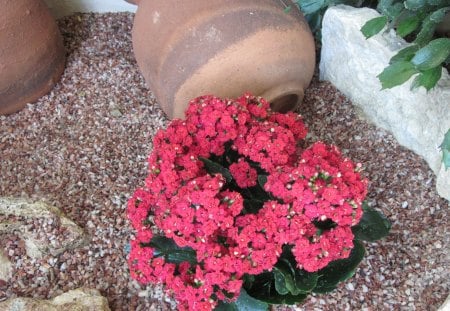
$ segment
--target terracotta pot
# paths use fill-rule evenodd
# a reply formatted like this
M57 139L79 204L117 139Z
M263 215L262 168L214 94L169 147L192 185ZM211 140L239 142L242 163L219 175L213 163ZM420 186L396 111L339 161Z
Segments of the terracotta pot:
M303 99L305 88L309 85L315 66L315 54L314 41L306 21L298 10L293 9L287 14L279 0L204 0L188 1L166 0L141 0L135 16L133 31L133 45L136 59L148 85L169 117L184 117L184 111L190 99L207 94L211 94L221 97L237 97L248 91L256 95L261 95L272 103L272 108L279 111L293 110Z
M54 20L44 2L40 0L0 0L0 114L8 114L18 111L28 103L36 100L47 93L54 85L60 77L64 69L65 59L65 52L61 35Z

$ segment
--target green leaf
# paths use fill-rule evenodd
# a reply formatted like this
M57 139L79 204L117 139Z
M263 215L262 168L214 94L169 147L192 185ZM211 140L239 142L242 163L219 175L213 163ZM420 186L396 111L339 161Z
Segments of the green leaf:
M289 293L294 294L299 294L295 287L294 279L292 274L290 274L288 270L281 267L273 267L273 270L275 282L275 288L277 292L281 295L285 295Z
M258 183L261 188L264 189L264 185L266 184L267 180L267 176L265 175L258 175Z
M363 204L363 215L360 221L357 225L352 227L352 231L356 239L361 240L372 242L380 239L388 235L391 225L388 219L382 214L368 206L368 205L365 201Z
M163 257L167 262L172 263L178 264L184 262L188 262L192 264L196 264L196 251L189 247L180 247L171 239L163 236L155 235L151 240L149 244L154 250L154 257Z
M299 293L305 293L305 294L310 292L314 289L317 284L318 278L319 278L317 273L314 273L308 272L302 269L296 269L295 277L296 285L297 289L301 292Z
M426 0L405 0L404 3L405 8L409 10L415 11L422 8L427 5Z
M434 40L433 40L427 45L416 52L415 56L411 59L411 63L415 66L415 68L422 71L431 69L440 65L449 57L450 53L450 38L439 38Z
M241 288L240 294L238 298L235 302L229 303L220 302L218 306L214 309L217 311L267 311L269 307L267 303L256 299L247 294L244 288Z
M443 156L442 161L443 162L446 169L450 168L450 128L445 135L442 143L440 146L443 152Z
M442 68L443 67L439 66L434 68L421 72L413 81L411 88L412 89L422 86L428 91L432 89L437 83L441 77L442 72Z
M326 7L326 1L324 0L303 0L298 2L299 5L301 10L304 14L309 14L314 13L318 11L323 7Z
M410 16L400 21L397 26L396 31L399 36L404 37L416 30L419 27L421 20L418 16Z
M229 170L221 165L206 158L200 157L199 159L203 162L208 173L213 174L220 174L225 178L227 183L232 182L233 178Z
M368 21L362 26L361 31L366 38L367 39L375 35L381 31L385 26L387 22L387 17L385 16L381 16L372 19Z
M394 20L401 14L404 9L403 3L401 2L395 2L395 4L393 0L380 0L379 2L378 0L377 10L383 15L387 16L390 20Z
M317 12L318 13L305 14L305 17L311 30L316 36L320 38L321 34L320 33L321 25L323 17L323 14L321 14L321 11Z
M230 303L226 303L222 301L219 301L218 305L214 308L214 311L238 311L237 307L235 303L235 302Z
M292 294L301 293L306 294L312 291L312 289L316 286L318 277L317 273L311 273L306 271L302 269L297 268L297 263L295 258L291 250L293 246L284 246L283 251L276 265L278 267L283 266L290 271L293 276L295 283L296 290L291 292Z
M249 295L261 301L271 304L294 304L299 303L304 300L307 296L307 294L303 294L293 295L291 294L281 295L276 291L275 286L274 274L271 272L265 272L255 276L254 282L250 288L246 288Z
M382 85L382 89L392 88L401 84L405 82L414 74L418 72L418 71L411 62L405 61L400 61L392 64L385 68L382 73L378 75L378 77Z
M409 46L401 50L395 55L390 59L389 63L392 64L396 62L403 61L410 61L414 55L416 51L420 50L419 49L419 46L415 44L410 46Z
M244 202L243 202L245 210L245 214L257 214L258 212L263 206L265 202L266 201L255 199L244 199Z
M353 276L355 272L357 267L362 260L364 256L365 250L361 242L357 240L354 240L354 247L351 252L349 258L334 261L329 264L324 268L318 271L319 278L316 286L312 292L319 293L325 293L334 290L339 282L343 282Z
M420 31L417 35L414 41L416 43L421 47L425 45L433 38L435 30L437 25L442 22L446 14L450 9L450 7L445 7L431 13L424 18L422 23L422 27Z

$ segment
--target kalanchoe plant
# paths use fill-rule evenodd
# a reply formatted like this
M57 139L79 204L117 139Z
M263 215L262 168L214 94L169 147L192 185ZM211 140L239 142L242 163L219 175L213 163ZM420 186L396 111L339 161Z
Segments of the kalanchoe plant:
M300 116L291 112L284 114L272 112L264 99L247 94L236 100L224 100L210 96L203 96L191 101L184 120L174 119L166 129L158 132L154 138L153 151L148 159L150 173L145 182L145 187L138 189L128 203L128 216L137 233L130 243L129 265L131 276L142 283L163 283L166 289L178 302L178 310L267 310L270 304L293 304L301 302L312 292L323 293L333 290L338 284L352 276L364 254L363 240L373 241L387 235L390 225L386 218L363 203L367 190L367 182L360 174L361 166L342 156L337 147L318 142L307 148L301 147L307 131Z
M415 88L422 86L429 90L433 88L440 79L443 65L450 62L450 38L443 38L436 37L435 28L443 21L444 17L450 10L450 2L446 0L381 0L376 8L382 15L382 16L369 20L361 29L364 35L368 38L380 32L387 26L387 29L395 29L398 35L404 38L407 37L412 44L401 50L391 58L390 63L378 77L382 85L382 89L391 88L404 83L408 80L415 74L417 74L410 88Z

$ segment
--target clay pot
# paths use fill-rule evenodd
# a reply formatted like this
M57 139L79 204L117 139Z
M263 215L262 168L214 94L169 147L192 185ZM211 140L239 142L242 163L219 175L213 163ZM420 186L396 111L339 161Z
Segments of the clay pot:
M8 114L18 111L28 103L33 102L48 92L54 85L60 77L64 69L65 59L65 52L61 35L54 20L44 2L40 0L0 0L0 114Z
M279 0L204 0L188 1L166 0L141 0L136 13L132 35L135 55L140 69L148 85L169 117L184 117L184 111L191 99L201 95L212 94L221 97L237 97L248 91L255 95L263 96L271 103L273 109L284 112L295 109L304 97L304 89L309 85L315 66L315 54L314 41L308 26L302 14L294 8L287 14Z

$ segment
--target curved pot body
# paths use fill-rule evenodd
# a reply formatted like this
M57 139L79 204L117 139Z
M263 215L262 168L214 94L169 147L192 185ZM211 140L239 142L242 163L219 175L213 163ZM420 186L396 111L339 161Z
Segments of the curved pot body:
M39 0L0 0L0 55L0 114L8 114L18 111L28 103L36 100L47 93L54 85L60 77L64 69L65 59L65 52L61 35L55 21L43 1Z
M148 85L155 94L163 109L169 117L184 117L184 111L191 99L201 95L212 94L221 97L237 97L246 92L265 97L271 103L274 110L287 111L295 109L303 98L305 89L311 81L315 65L315 50L313 37L303 16L296 8L287 13L279 0L198 0L194 1L160 0L141 0L134 19L133 36L133 46L136 59Z

